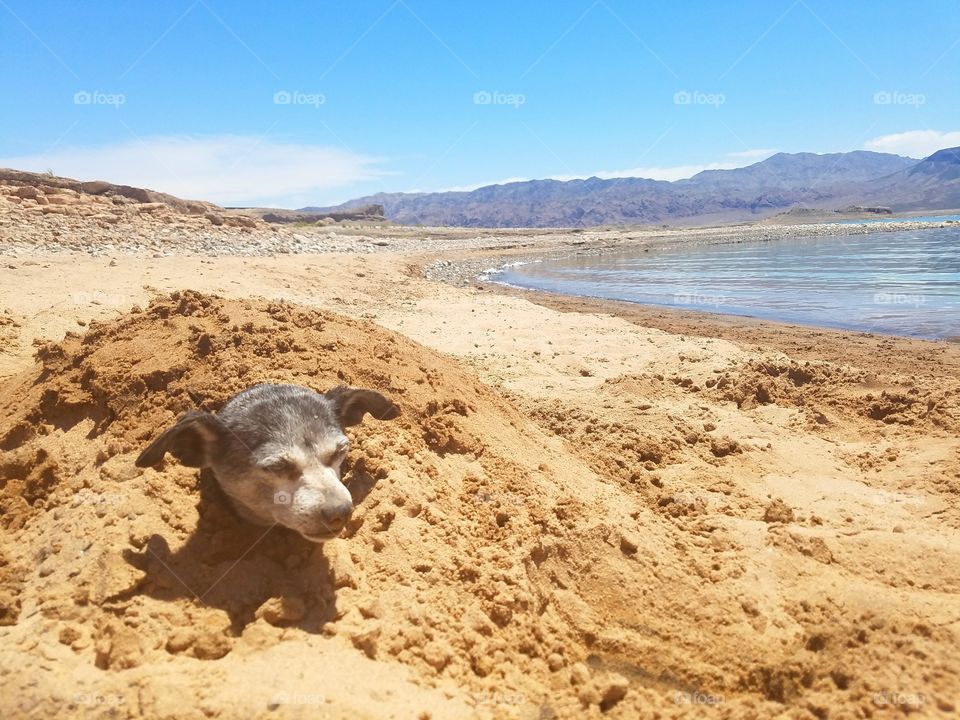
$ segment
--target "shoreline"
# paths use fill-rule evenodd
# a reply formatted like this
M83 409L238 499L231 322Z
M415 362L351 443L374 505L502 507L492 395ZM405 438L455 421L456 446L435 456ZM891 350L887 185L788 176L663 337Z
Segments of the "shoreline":
M752 323L768 323L781 327L801 330L870 335L923 342L960 344L960 335L937 338L925 338L871 330L799 323L753 316L714 312L707 310L584 295L568 294L510 284L490 279L496 274L510 267L546 261L561 260L576 256L594 256L632 252L639 249L659 251L679 250L688 247L775 241L807 237L838 237L876 232L875 224L867 223L846 224L820 223L808 225L787 225L776 227L777 232L765 232L770 228L749 226L753 230L760 230L761 237L744 237L744 227L703 228L696 239L685 239L656 234L646 237L635 236L613 242L599 239L537 249L526 247L503 253L492 250L476 250L456 259L423 259L420 272L426 279L448 283L456 287L474 287L482 290L541 299L535 301L550 307L562 307L564 298L595 308L609 302L613 315L651 317L655 312L668 310L702 315L704 323L725 318ZM954 221L934 222L905 222L887 221L879 232L941 229L960 225Z
M536 303L549 307L560 308L570 304L580 303L585 307L611 306L610 314L622 317L644 314L652 314L673 311L677 313L701 317L706 325L712 320L720 324L734 324L741 321L745 324L770 325L784 329L788 328L795 331L828 332L905 340L937 344L960 344L960 335L953 335L937 338L914 336L869 329L848 328L837 326L812 324L767 318L751 315L711 311L695 307L650 303L588 295L572 294L527 287L491 280L477 280L472 286L479 290L527 298Z
M722 340L757 349L767 348L801 361L823 361L845 364L851 361L851 348L856 350L857 364L878 373L885 373L895 368L904 373L914 371L926 377L935 378L941 374L945 366L960 376L960 339L930 339L782 322L767 319L601 298L574 296L491 283L479 283L473 287L481 293L524 299L539 306L564 313L583 313L607 315L643 328L652 328L673 335Z

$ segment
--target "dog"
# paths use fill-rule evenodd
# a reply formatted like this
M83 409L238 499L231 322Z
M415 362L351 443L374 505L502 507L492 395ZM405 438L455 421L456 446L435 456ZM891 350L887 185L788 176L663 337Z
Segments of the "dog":
M400 409L383 395L372 390L339 386L323 394L302 386L260 383L233 396L217 414L191 410L156 438L137 458L135 465L142 468L157 465L168 452L188 467L209 468L241 518L260 526L282 525L295 531L308 540L319 544L338 537L355 510L351 494L341 480L341 465L350 447L343 428L359 424L367 413L380 421L398 418Z

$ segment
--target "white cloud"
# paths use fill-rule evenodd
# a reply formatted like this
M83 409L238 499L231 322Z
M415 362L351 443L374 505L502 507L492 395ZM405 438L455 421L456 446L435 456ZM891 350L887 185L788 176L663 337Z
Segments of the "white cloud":
M0 166L38 172L52 171L57 175L86 180L97 179L167 192L185 198L211 201L223 205L255 205L295 207L306 204L317 204L330 190L377 179L391 174L379 167L382 159L360 155L342 149L313 145L284 143L246 135L220 135L205 137L181 136L157 136L94 147L56 149L43 155L0 158Z
M774 154L777 150L765 149L755 149L739 152L727 153L723 156L730 159L724 161L711 163L671 166L661 166L639 167L621 170L596 172L595 176L604 179L622 178L633 177L667 181L674 181L689 178L705 170L722 170L738 168L756 163ZM555 179L574 179L574 176L559 176Z
M913 130L905 132L881 136L867 141L863 147L868 150L898 154L916 158L923 158L941 149L960 146L960 131Z
M756 162L761 161L773 155L779 151L776 149L753 149L737 152L725 153L728 158L734 158Z
M493 185L502 185L512 183L529 181L532 178L524 177L510 177L502 179L488 182L484 182L448 187L438 190L418 190L404 191L413 193L424 192L466 192Z

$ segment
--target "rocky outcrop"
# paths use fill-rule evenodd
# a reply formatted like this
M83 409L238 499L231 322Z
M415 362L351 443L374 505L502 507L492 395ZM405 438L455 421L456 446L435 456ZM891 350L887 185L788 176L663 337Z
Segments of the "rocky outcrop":
M867 206L853 205L836 210L837 213L842 214L864 214L887 215L892 215L892 208L885 206Z
M83 181L51 175L0 168L0 202L7 211L22 215L28 219L32 216L57 215L90 220L95 226L108 227L133 219L151 224L188 224L199 229L211 226L253 229L263 224L256 218L235 213L208 202L188 200L152 190L102 181Z
M162 204L179 213L195 215L202 215L212 209L223 210L217 206L207 202L186 200L168 194L142 188L115 184L104 181L83 181L50 175L0 168L0 184L24 189L21 191L28 194L35 191L39 191L45 194L55 194L59 191L69 191L74 196L84 195L88 196L105 197L118 204L126 201L145 204L153 203Z
M245 208L241 211L246 215L258 217L266 222L276 224L324 224L332 222L385 222L383 204L366 204L361 206L333 210L323 208L309 207L296 210L257 208Z

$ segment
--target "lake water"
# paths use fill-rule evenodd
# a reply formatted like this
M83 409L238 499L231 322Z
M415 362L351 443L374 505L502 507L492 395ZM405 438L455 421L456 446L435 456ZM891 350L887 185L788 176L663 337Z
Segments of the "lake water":
M748 316L793 323L929 338L960 337L960 226L945 228L703 246L565 258L509 267L493 275L490 279L516 286L560 293Z
M940 222L949 221L960 222L960 215L953 214L951 215L921 216L901 217L883 217L853 220L848 220L836 221L836 224L860 224L864 223L911 222Z

